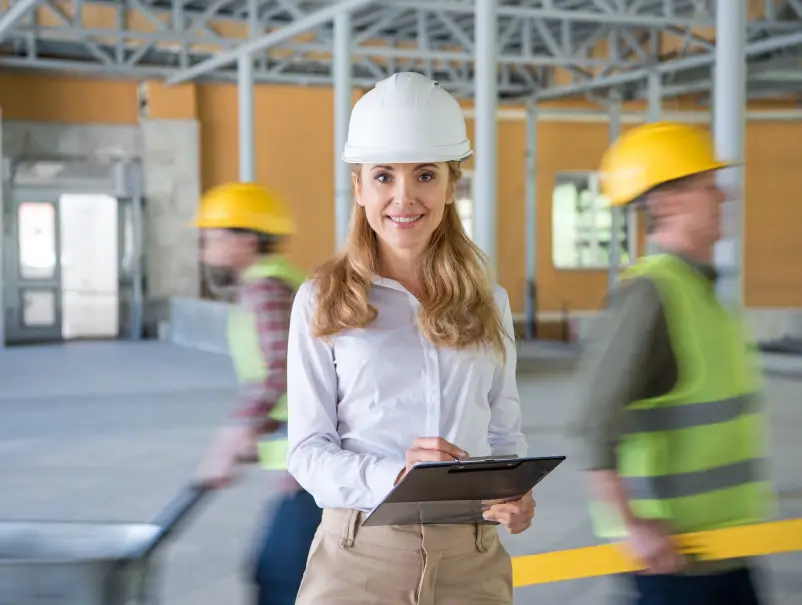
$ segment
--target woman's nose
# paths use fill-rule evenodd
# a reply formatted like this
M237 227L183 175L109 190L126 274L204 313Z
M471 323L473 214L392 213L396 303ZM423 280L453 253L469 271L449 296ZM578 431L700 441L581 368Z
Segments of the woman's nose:
M398 178L396 181L396 185L394 194L396 203L403 204L410 204L414 199L414 184L410 179Z

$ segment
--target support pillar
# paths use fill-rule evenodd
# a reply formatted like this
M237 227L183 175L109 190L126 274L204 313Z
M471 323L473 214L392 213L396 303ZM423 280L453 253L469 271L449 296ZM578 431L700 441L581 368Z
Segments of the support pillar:
M249 56L243 56L238 59L237 79L238 83L238 110L239 178L240 182L255 182L254 108L254 84L253 59Z
M610 264L609 268L608 287L610 293L614 292L617 283L620 266L620 258L618 240L624 214L628 210L618 207L611 207L611 247L609 257ZM618 91L613 91L610 96L609 103L609 137L611 144L619 138L621 130L622 101ZM632 247L631 239L636 239L636 235L632 230L632 222L630 222L628 230L628 246ZM630 213L630 221L633 215Z
M526 169L525 206L525 267L526 275L525 298L525 340L532 340L535 336L535 326L537 310L537 283L536 279L537 259L537 147L537 107L535 101L531 101L527 104L526 113Z
M476 243L487 255L493 267L497 267L497 79L497 2L491 1L475 2L475 141L476 145L475 178L474 238Z
M662 79L661 74L656 70L652 70L647 77L647 97L648 103L646 121L649 123L660 121L662 116ZM633 237L630 242L630 255L633 263L637 256L637 211L633 208L631 217ZM647 236L646 251L649 255L657 251L654 245Z
M647 81L647 97L648 101L647 114L647 122L651 123L660 121L662 113L662 80L661 75L656 69L649 73Z
M736 305L743 305L743 233L744 211L744 170L742 164L745 156L746 100L745 48L746 40L747 9L745 0L717 0L716 13L716 48L714 75L713 131L718 160L739 163L734 167L723 170L719 173L719 184L730 196L722 209L722 237L715 249L714 262L720 273L717 288L720 297L727 302Z
M343 246L347 237L353 201L351 166L340 159L347 139L350 114L352 107L352 80L351 65L352 25L350 12L336 14L334 21L334 43L333 64L335 151L335 245L337 249Z

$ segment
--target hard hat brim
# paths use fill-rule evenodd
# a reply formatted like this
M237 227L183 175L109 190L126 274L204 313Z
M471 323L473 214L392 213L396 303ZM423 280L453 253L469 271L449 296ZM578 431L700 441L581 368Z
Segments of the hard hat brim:
M341 154L341 160L349 164L383 164L406 163L418 164L423 163L436 163L456 161L463 161L474 154L466 140L463 145L440 150L433 150L423 153L419 151L372 149L358 149L346 147L345 151Z
M270 219L275 223L275 227L267 231L259 229L255 229L253 226L223 218L216 218L212 219L199 217L191 221L187 226L199 229L246 229L269 235L281 236L292 235L295 233L295 226L294 221L288 220L282 220Z
M679 175L673 179L669 179L661 183L654 184L654 187L658 187L662 184L670 182L676 179L680 179L697 175L707 172L712 172L724 169L743 165L743 162L727 162L715 161L709 165L698 170ZM623 207L628 206L638 201L652 189L640 192L636 196L623 199L611 200L608 204L609 207Z

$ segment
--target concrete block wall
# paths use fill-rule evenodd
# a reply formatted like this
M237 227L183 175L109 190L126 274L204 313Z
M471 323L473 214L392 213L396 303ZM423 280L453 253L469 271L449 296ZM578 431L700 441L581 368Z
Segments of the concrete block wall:
M140 123L145 204L147 296L149 300L150 316L157 320L167 319L170 298L175 297L197 297L200 293L200 275L198 259L197 232L191 226L200 195L200 135L198 122L194 120L143 119Z
M138 158L142 160L145 234L144 240L147 282L145 313L145 322L153 332L157 323L169 316L169 301L171 297L197 297L199 293L199 275L196 233L190 225L200 193L200 153L199 126L196 120L142 120L140 124L124 125L43 123L20 121L3 121L2 153L14 157L30 158L58 156L100 160Z

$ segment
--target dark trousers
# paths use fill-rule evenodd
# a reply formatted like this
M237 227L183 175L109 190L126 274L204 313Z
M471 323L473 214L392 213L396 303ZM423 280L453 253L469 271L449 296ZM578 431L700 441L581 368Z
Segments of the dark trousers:
M634 603L638 605L758 605L762 602L758 598L751 571L747 567L717 574L692 576L678 575L633 575L636 592Z
M277 505L271 505L266 520L265 532L257 558L254 580L256 585L256 605L294 605L306 566L306 562L313 538L321 520L322 512L308 492L303 490L283 495Z

